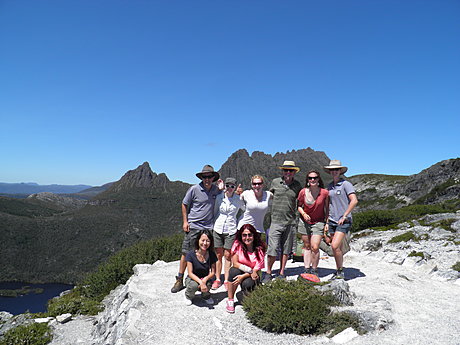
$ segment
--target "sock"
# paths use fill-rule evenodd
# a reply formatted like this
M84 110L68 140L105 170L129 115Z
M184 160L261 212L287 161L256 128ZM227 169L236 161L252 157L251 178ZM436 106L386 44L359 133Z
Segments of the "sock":
M184 274L185 273L178 273L177 277L179 278L183 278Z

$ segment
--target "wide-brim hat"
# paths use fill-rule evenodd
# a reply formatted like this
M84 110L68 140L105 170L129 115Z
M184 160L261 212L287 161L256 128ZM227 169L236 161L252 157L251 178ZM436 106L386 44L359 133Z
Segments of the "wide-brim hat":
M205 165L202 170L201 172L196 173L196 176L200 179L202 179L202 175L205 174L211 174L214 176L213 181L214 182L218 180L220 176L219 173L214 171L214 168L210 165Z
M341 169L340 173L343 174L349 169L347 167L342 165L340 160L331 160L328 166L324 166L324 170L329 173L331 169Z
M295 172L299 172L300 171L300 167L296 166L295 162L293 161L289 161L285 160L282 166L279 166L279 169L293 169L297 171Z

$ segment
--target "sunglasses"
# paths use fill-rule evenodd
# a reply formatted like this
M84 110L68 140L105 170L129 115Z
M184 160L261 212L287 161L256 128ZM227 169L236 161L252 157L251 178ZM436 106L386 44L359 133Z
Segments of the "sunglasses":
M228 188L235 188L235 185L226 184L225 186Z
M260 183L258 182L254 183L253 181L252 185L254 186L263 185L263 184L261 181Z
M202 175L202 179L210 179L214 177L214 175Z
M294 172L297 170L293 169L283 169L284 172Z
M314 177L308 176L309 181L310 180L314 180L320 178L317 176L312 176Z
M253 237L253 234L252 233L246 234L244 234L243 232L242 237Z
M328 170L332 171L338 171L342 169L340 168L332 168Z

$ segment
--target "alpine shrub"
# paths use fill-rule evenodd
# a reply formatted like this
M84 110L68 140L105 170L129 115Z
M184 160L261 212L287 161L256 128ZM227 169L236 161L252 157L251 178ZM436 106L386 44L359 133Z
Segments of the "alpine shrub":
M52 341L52 336L50 328L47 324L41 323L33 323L28 325L22 325L11 329L7 331L4 335L3 339L0 340L0 345L45 345Z
M331 328L324 330L324 324L333 317L340 318L340 315L333 316L330 307L338 305L337 300L329 293L323 293L315 289L312 284L307 284L300 281L291 282L282 280L276 280L268 284L257 288L248 296L244 300L243 307L250 322L256 326L266 331L276 333L292 333L300 335L311 335L320 334L331 330ZM351 326L347 321L347 327Z

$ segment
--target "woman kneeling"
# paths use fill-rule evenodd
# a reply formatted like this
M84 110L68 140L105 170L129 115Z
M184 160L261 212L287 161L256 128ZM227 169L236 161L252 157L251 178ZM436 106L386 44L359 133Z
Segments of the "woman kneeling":
M242 292L246 295L254 289L256 285L260 284L260 273L262 268L264 268L264 258L266 250L266 245L261 239L260 235L254 227L249 224L244 224L236 234L236 238L231 251L232 257L232 266L229 273L228 299L226 309L230 313L235 313L234 302L234 295L237 288L241 283Z

